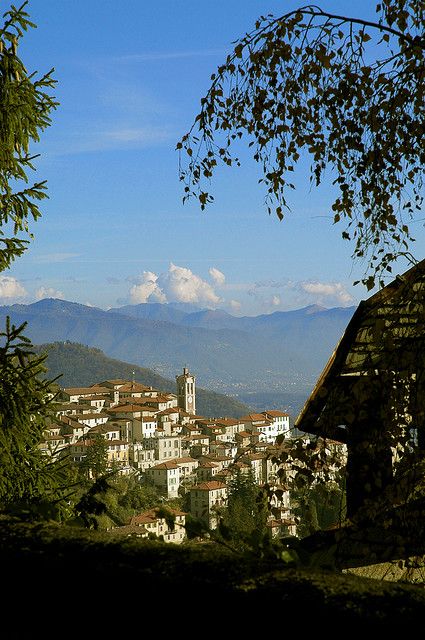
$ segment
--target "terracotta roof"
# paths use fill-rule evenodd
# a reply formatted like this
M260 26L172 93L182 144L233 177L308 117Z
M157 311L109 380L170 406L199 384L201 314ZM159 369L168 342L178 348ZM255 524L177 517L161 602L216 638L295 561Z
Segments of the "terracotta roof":
M143 384L137 382L125 381L122 386L118 389L120 393L121 392L132 391L137 392L141 392L151 390L150 388Z
M90 387L76 387L64 388L63 391L69 395L95 395L96 393L101 394L109 394L111 390L109 388L97 386Z
M59 418L60 422L62 422L70 427L74 429L84 429L85 425L79 422L74 418L72 418L68 416L61 415Z
M88 440L84 441L79 441L70 445L71 447L82 448L86 448L86 447L91 445L94 441L92 440Z
M269 415L275 417L289 417L289 414L278 410L268 410L263 412L264 415L267 416Z
M158 416L174 414L180 414L182 410L178 407L171 407L158 412Z
M279 520L275 519L270 519L266 524L266 526L271 528L279 526L283 525L281 524L283 523Z
M153 523L164 516L158 516L158 512L162 511L160 507L155 507L140 514L133 516L130 521L130 525L135 525L149 523ZM182 511L166 507L166 510L176 517L179 516L185 516L188 514Z
M225 484L216 480L213 480L204 482L193 486L191 489L205 491L209 491L221 489L225 489L228 487Z
M180 408L179 409L179 414L184 417L192 417L193 414L191 414L185 411L184 409Z
M81 422L81 421L86 420L101 418L108 418L108 414L104 412L91 412L89 413L75 414L76 419Z
M283 526L288 526L295 525L296 521L293 519L288 518L284 519L272 519L267 522L266 526L270 527Z
M215 453L211 453L201 457L204 460L215 460L219 462L222 461L230 461L234 459L230 456L220 455L213 454Z
M81 403L77 402L73 402L63 401L62 402L55 405L57 411L59 411L63 409L71 410L72 409L77 409L82 410L86 406L89 410L93 410L92 409L91 405L85 405Z
M123 384L125 384L129 382L128 380L120 379L110 379L108 380L103 381L100 383L96 383L93 385L91 386L96 386L101 385L107 383L114 385Z
M252 413L242 417L238 420L241 422L251 422L264 421L265 417L263 414L259 413Z
M238 461L231 465L231 469L239 469L250 468L250 465L241 461Z
M157 521L158 520L157 516L150 512L145 512L147 513L140 514L132 517L130 524L139 526L143 524L153 523Z
M169 402L171 398L165 395L159 395L157 396L149 399L151 402L156 404L159 403Z
M149 411L148 408L144 408L137 404L132 402L131 404L116 405L115 407L112 407L107 410L107 413L134 413L138 412ZM150 411L154 412L153 407Z
M169 462L173 462L177 464L182 464L194 462L198 462L198 460L189 456L187 457L174 458Z
M233 475L231 470L227 468L225 468L218 472L215 476L216 479L228 477ZM239 463L235 463L235 464L239 464ZM240 463L240 464L244 464L242 463Z
M240 420L232 418L221 418L217 420L217 422L218 424L228 426L234 426L238 424L240 424Z
M110 423L106 423L102 424L99 424L94 426L89 429L88 433L107 433L115 431L119 431L119 427L118 425L114 425Z
M217 464L207 461L200 463L198 467L199 468L217 468L218 466Z
M144 396L140 397L128 396L130 397L122 397L119 402L119 405L131 404L140 405L148 405L152 401L151 397Z
M250 460L257 460L264 459L268 456L264 453L260 452L256 453L248 453L243 456L244 458L248 458Z
M160 463L150 468L151 469L160 470L171 469L175 469L179 468L177 464L174 462L169 461L161 463Z

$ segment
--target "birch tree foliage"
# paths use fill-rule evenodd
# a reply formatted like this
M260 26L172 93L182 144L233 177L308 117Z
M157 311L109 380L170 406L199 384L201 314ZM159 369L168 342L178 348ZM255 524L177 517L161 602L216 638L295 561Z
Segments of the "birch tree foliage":
M31 182L28 173L36 169L34 162L37 157L31 151L30 146L39 141L40 132L46 129L51 123L51 112L57 107L57 103L51 93L56 81L52 78L52 70L42 76L36 72L28 72L18 54L19 43L25 32L36 25L29 20L25 2L21 7L17 8L13 5L3 16L3 23L0 29L0 272L8 268L13 260L24 252L32 236L29 223L38 219L41 215L38 203L46 197L46 180Z
M318 186L328 176L334 186L331 216L334 224L343 223L342 237L353 243L353 257L365 263L364 284L371 290L401 255L414 262L412 222L418 219L423 200L424 134L424 84L425 4L423 0L383 0L376 7L376 20L336 15L310 4L276 18L272 15L260 16L252 31L242 37L211 79L210 89L201 100L201 108L191 128L178 143L180 178L184 185L184 201L192 197L198 200L202 210L213 201L209 183L219 165L241 165L234 151L241 138L245 139L261 171L260 181L265 191L265 205L269 214L274 213L281 219L290 208L289 191L294 188L291 176L301 156L309 160L311 185Z

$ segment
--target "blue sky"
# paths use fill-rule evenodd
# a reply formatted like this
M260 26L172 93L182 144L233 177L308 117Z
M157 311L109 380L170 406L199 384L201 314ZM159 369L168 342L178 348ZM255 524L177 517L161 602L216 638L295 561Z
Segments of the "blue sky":
M332 193L328 183L310 192L307 174L301 169L296 192L290 195L291 211L282 223L266 214L257 166L247 158L241 169L218 171L213 183L214 205L202 213L194 201L182 205L182 186L178 179L177 142L192 124L210 77L232 48L232 42L251 29L261 13L281 14L301 4L293 1L239 0L159 0L154 3L143 0L29 0L28 11L38 27L24 37L19 52L29 71L45 72L53 66L58 83L56 93L60 105L36 150L41 154L35 178L48 180L49 199L43 206L43 217L31 227L35 236L30 249L0 276L0 304L27 303L50 296L105 308L147 301L189 301L201 307L217 307L242 316L298 308L315 303L328 307L352 305L369 295L360 285L353 287L352 282L364 274L364 265L351 262L352 245L340 238L343 227L332 226L330 208ZM372 17L375 2L361 0L356 3L330 0L321 3L323 9ZM418 238L415 255L423 254L423 228L420 222L413 229Z

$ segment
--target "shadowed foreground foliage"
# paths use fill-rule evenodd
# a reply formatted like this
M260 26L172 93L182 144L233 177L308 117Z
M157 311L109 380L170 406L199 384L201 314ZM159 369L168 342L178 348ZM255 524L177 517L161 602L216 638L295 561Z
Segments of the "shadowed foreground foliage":
M19 623L21 632L26 624L43 629L47 635L57 633L56 623L64 620L65 610L70 603L85 610L88 606L93 614L84 624L85 631L114 633L135 630L147 623L147 616L158 632L177 630L182 623L187 633L199 623L206 624L214 610L215 623L219 624L218 612L234 612L226 617L225 630L246 631L256 622L263 631L271 630L280 634L287 625L296 626L301 633L325 623L323 628L343 630L342 624L354 628L381 629L420 629L425 619L425 590L415 586L382 582L324 571L300 570L272 561L257 560L253 555L232 553L209 543L180 546L128 538L125 542L116 541L103 534L64 527L20 523L4 519L0 523L0 558L3 582L8 585L5 606L15 600L17 590L25 586L26 612L37 612L37 617L27 616ZM48 575L50 588L41 589L41 578Z

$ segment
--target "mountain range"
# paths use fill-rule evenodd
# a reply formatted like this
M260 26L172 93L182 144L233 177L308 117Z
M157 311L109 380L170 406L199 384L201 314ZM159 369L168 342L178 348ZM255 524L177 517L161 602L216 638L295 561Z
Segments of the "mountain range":
M293 311L279 312L251 317L237 317L220 310L199 309L192 312L169 304L143 304L127 306L106 310L57 299L44 299L33 304L0 306L0 320L4 326L4 317L9 316L14 324L29 323L24 333L36 344L69 341L100 349L109 357L151 369L157 374L173 379L186 365L196 375L199 385L220 392L230 393L241 398L247 393L292 391L307 394L336 346L354 312L356 307L326 309L316 305Z

